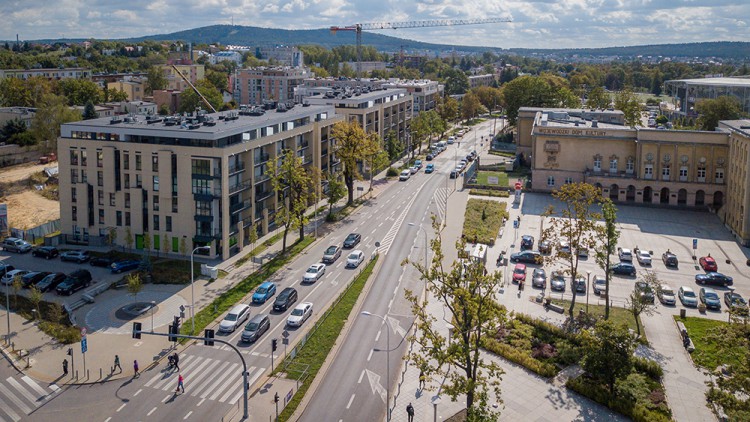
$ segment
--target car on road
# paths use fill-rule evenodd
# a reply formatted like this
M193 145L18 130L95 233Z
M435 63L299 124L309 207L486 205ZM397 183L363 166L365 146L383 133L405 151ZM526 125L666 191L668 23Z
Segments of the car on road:
M634 292L638 294L641 300L647 303L654 303L655 298L653 290L649 284L643 281L636 281L634 288Z
M513 282L520 283L525 281L526 279L526 265L524 264L519 264L521 263L515 265L512 276Z
M411 171L407 169L402 171L401 172L399 176L399 181L408 181L411 175Z
M678 266L678 260L675 254L673 253L669 250L666 251L666 252L662 254L662 260L665 266L675 268L679 267Z
M417 167L419 169L421 169L423 166L423 164L421 160L417 159L416 161L415 159L414 166Z
M620 275L635 276L636 274L636 270L632 263L626 262L621 262L616 264L615 264L610 267L610 271L614 274Z
M701 287L699 295L700 301L709 309L713 309L717 310L721 309L721 301L718 294L711 288L705 287Z
M230 311L219 324L219 332L234 332L238 326L240 326L243 322L249 318L250 314L250 306L246 304L239 304L230 310Z
M312 314L313 310L313 304L310 302L302 302L294 308L288 317L286 322L288 326L293 327L298 327L302 325Z
M90 259L90 255L88 251L80 250L69 250L71 251L66 251L60 254L61 261L67 261L81 263L88 261Z
M545 270L542 268L534 268L532 275L532 287L546 288L547 276Z
M454 143L455 141L455 137L453 136L449 136L447 140L447 144L450 145Z
M415 174L421 169L418 166L414 165L409 168L410 174Z
M360 250L355 250L350 253L348 257L347 256L346 268L357 268L364 260L364 252Z
M43 246L32 249L32 256L39 257L47 259L51 259L60 255L58 249L52 246Z
M510 261L516 263L518 262L534 264L538 264L542 262L542 258L540 252L526 250L521 252L512 253L510 257Z
M576 278L575 287L575 292L582 293L586 293L586 278L581 275L580 275Z
M732 291L724 292L724 301L728 308L736 308L740 309L747 310L748 305L746 300L738 293Z
M607 289L607 285L606 280L604 276L596 275L595 274L593 281L593 290L595 295L601 295L606 294Z
M435 165L432 163L430 163L426 165L425 169L425 173L430 174L428 173L433 173L435 169Z
M2 277L1 281L3 285L12 285L17 276L21 278L32 271L19 269L15 269L5 273Z
M50 291L54 289L61 283L65 280L66 276L64 273L52 273L47 276L43 279L37 283L35 287L42 292Z
M303 282L308 283L314 283L324 275L326 270L326 265L322 263L315 263L310 266L306 271L303 276Z
M539 244L539 252L543 254L550 254L552 251L552 245L550 241L548 240L542 240Z
M287 310L289 306L296 302L298 298L298 294L297 290L291 287L287 287L282 290L278 295L275 300L273 304L273 310L280 312Z
M427 154L426 159L426 161L432 161L437 153L438 152L433 152L435 153L431 153Z
M92 280L92 275L87 269L78 269L67 276L65 280L56 287L56 291L58 295L70 295L76 291L89 286Z
M624 248L618 248L618 252L619 260L622 262L631 262L632 264L633 255L630 249Z
M530 235L523 235L521 239L520 248L522 251L525 250L533 249L534 243L534 237Z
M2 241L2 246L3 250L10 252L23 253L30 252L32 248L31 244L21 239L13 237L8 237Z
M29 288L34 285L40 281L45 277L51 273L47 272L30 272L23 276L21 281L23 288Z
M324 252L322 260L324 263L329 264L334 263L341 255L341 248L334 245L330 245Z
M142 261L136 260L119 260L121 261L116 261L110 264L110 272L118 274L127 271L137 269L140 265Z
M652 257L649 251L644 250L637 248L636 247L635 252L636 258L639 264L643 266L650 266L652 263Z
M733 285L733 278L724 274L716 272L709 272L704 274L696 274L695 279L696 283L703 285L713 285L725 287Z
M451 171L449 175L450 179L456 179L460 173L460 171L459 169L455 169Z
M558 272L553 272L550 281L550 286L551 290L561 291L565 291L566 286L566 282L565 277L562 273Z
M694 291L691 287L681 286L678 290L678 297L684 306L695 307L697 306L697 297Z
M112 258L106 257L93 257L89 262L90 266L98 267L111 268L111 266L114 261Z
M665 305L676 305L676 296L673 289L669 286L665 284L661 284L657 290L657 296L660 302Z
M360 243L361 239L361 234L357 233L350 233L346 238L343 243L343 247L346 249L350 249Z
M252 296L252 302L262 304L272 297L276 294L276 284L270 281L266 281L259 286L256 290Z
M710 256L705 256L700 258L699 260L699 264L704 271L711 272L716 272L718 271L718 267L716 262L714 258L709 255Z
M244 342L254 342L260 338L264 333L270 329L270 319L268 315L264 314L258 314L253 317L245 326L240 339Z

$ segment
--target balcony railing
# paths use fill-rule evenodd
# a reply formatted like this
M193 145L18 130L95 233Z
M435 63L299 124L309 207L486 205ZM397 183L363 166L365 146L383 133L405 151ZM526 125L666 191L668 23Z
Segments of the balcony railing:
M245 182L238 183L229 187L229 194L231 195L240 191L248 189L252 187L252 183L249 181Z
M251 205L251 200L247 200L242 202L230 205L230 213L235 213L241 211L250 207Z
M636 175L633 173L623 172L619 172L615 173L609 172L588 170L584 172L585 176L590 177L618 178L635 179Z
M261 153L263 154L257 155L254 158L254 163L255 165L259 165L269 161L270 157L270 154L266 153Z
M198 231L193 237L193 241L203 243L212 241L215 239L219 239L223 236L220 230L212 230L210 231Z
M228 169L230 175L237 173L238 173L245 170L245 163L243 162L239 162L237 163L229 166Z
M268 191L260 192L256 192L255 198L255 202L262 202L262 201L271 197L274 195L274 191L270 190Z
M270 179L270 176L265 173L255 177L254 185L255 183L256 185L264 182Z

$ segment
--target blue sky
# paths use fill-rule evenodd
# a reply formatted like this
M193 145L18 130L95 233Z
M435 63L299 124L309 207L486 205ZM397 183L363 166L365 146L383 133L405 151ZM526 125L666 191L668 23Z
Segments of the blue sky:
M72 38L122 38L171 32L215 24L230 24L291 29L309 29L357 23L442 19L466 19L496 17L511 17L512 23L389 31L378 31L386 34L427 42L512 48L604 47L613 46L710 41L750 41L750 1L744 0L429 0L422 1L394 0L130 0L126 2L107 0L0 0L0 39L15 39L17 32L21 39Z

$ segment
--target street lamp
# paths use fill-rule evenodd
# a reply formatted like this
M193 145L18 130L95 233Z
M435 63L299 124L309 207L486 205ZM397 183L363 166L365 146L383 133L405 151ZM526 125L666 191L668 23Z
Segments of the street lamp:
M386 355L387 359L386 364L387 364L386 371L385 383L386 393L386 420L389 422L391 418L390 411L390 402L389 381L390 365L389 361L390 349L390 325L385 317L372 313L368 311L362 311L360 315L367 316L371 316L376 317L382 319L387 326L387 346Z
M191 273L191 322L192 324L191 333L195 335L194 306L194 264L193 266L194 255L196 251L210 251L210 246L198 246L192 250L191 255L190 267Z
M590 279L591 271L589 270L586 271L587 275L587 280L586 299L586 313L588 314L589 310L589 306L588 308L589 302L589 297L590 283Z
M150 302L151 306L151 332L155 331L154 330L154 322L153 318L155 310L156 304L155 300Z
M6 287L5 291L6 295L6 309L7 323L7 327L6 344L10 345L10 318L9 295L9 283L5 283ZM4 264L4 278L7 277L8 269L8 265L6 261Z
M420 226L416 226L416 224L409 221L408 225L413 227L417 227L420 231L421 230L424 236L424 264L425 270L427 267L428 260L427 253L428 255L427 246L427 237L426 233L424 229L420 224Z

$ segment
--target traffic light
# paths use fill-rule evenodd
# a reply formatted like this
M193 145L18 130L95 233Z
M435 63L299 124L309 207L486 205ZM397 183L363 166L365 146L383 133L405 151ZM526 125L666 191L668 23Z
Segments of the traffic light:
M173 323L168 326L168 341L176 342L177 338L174 335L175 332Z
M277 339L273 338L275 339L272 339L272 352L275 352L277 349Z
M205 329L204 334L204 345L208 346L212 346L215 344L214 343L213 339L215 334L213 329Z
M277 392L276 392L274 396L274 403L278 403L279 401L279 396Z
M139 322L133 322L132 334L132 338L137 339L141 339L141 334L142 324Z
M179 334L180 330L179 316L174 316L173 324L169 325L169 335L168 337L169 341L177 342L177 338L176 335Z

